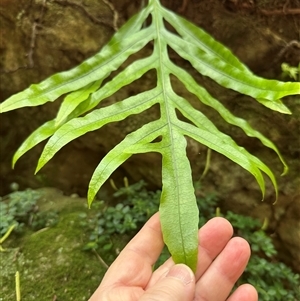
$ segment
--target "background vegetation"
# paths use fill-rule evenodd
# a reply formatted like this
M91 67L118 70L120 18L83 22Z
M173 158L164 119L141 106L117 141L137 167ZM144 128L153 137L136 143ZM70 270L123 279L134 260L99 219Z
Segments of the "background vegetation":
M158 208L161 191L148 191L145 181L141 181L129 186L125 179L125 186L116 190L112 195L102 194L102 198L97 200L91 210L87 210L86 199L66 197L52 190L30 190L14 192L1 199L0 205L10 212L8 224L17 224L16 228L2 246L6 248L0 253L1 259L1 278L2 288L0 296L1 301L14 300L15 288L14 277L16 270L20 272L22 300L67 300L86 300L97 287L107 268L129 240ZM229 220L234 227L235 234L246 238L251 245L252 253L251 259L245 272L237 284L248 282L254 285L258 290L261 301L296 301L300 300L299 285L299 275L277 258L277 252L269 233L265 222L231 212L219 212L218 199L214 194L203 195L199 183L195 183L198 205L201 213L199 226L203 225L207 220L215 216L216 212ZM156 267L169 257L168 250L164 249ZM1 226L2 234L8 226L2 222ZM21 209L19 201L23 204Z

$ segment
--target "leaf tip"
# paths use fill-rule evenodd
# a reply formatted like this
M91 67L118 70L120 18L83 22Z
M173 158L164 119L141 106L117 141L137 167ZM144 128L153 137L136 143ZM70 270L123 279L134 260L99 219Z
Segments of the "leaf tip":
M281 176L284 176L288 173L289 169L287 165L284 165L284 168L282 173Z
M92 200L89 196L88 198L88 208L91 209L93 201L95 200L93 198Z
M96 194L98 191L94 189L91 183L91 181L89 186L87 198L88 204L88 208L90 209L93 202L96 196Z
M261 201L262 203L265 199L265 189L263 189L261 188L262 197Z
M17 155L14 155L12 161L11 165L12 167L13 170L15 167L15 165L18 159L16 156Z
M45 163L42 162L40 158L37 165L37 166L35 170L34 175L36 175L45 164Z
M12 160L12 169L14 169L17 162L22 156L24 153L21 152L19 148L14 154Z
M5 110L6 101L5 101L1 103L0 104L0 114L8 111L7 108Z
M257 101L266 107L274 111L276 111L280 113L285 114L291 115L292 113L289 108L285 105L283 103L281 99L274 99L272 100L270 99L256 98Z
M1 102L0 107L0 114L5 112L3 109L2 104Z
M292 115L292 112L287 108L288 109L281 112L279 112L287 115Z
M276 193L275 197L275 201L271 204L274 205L277 203L278 199L278 188L276 185L275 190L275 195Z

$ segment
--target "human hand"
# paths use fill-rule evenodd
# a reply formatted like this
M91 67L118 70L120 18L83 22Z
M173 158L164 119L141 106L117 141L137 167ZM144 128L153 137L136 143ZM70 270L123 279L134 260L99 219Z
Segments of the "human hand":
M231 224L225 219L218 217L211 219L199 230L199 254L196 275L184 264L175 264L170 257L164 264L154 271L152 267L157 260L164 246L158 213L152 216L139 232L128 244L109 268L100 285L92 296L89 301L193 301L258 301L256 289L249 284L241 285L233 294L229 296L233 286L244 270L250 257L250 249L248 244L244 239L237 237L232 238L233 230Z

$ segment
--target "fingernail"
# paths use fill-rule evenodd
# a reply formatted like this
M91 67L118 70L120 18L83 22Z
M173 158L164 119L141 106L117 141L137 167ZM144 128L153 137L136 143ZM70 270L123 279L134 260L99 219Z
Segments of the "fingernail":
M191 269L187 266L183 264L177 264L170 269L167 275L167 277L173 277L178 279L184 283L184 285L188 285L190 283L194 281L194 275Z

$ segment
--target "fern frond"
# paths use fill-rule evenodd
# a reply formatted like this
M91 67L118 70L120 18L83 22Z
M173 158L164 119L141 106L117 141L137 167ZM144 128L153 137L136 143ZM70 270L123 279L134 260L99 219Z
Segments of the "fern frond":
M12 96L0 105L0 113L28 106L38 106L66 94L56 118L44 124L29 136L15 154L13 164L25 153L40 142L50 138L41 154L36 171L40 170L64 145L88 132L97 130L110 123L122 120L133 114L138 114L158 104L160 110L160 118L144 125L126 136L122 141L109 151L96 168L89 184L88 199L89 206L103 184L120 165L133 155L139 153L156 152L162 155L162 193L160 207L161 222L164 239L175 261L186 263L195 271L197 264L198 240L198 210L195 198L190 164L186 154L187 136L222 154L242 167L254 176L264 196L265 192L265 182L263 174L267 175L273 184L277 195L277 184L274 174L262 161L237 144L231 137L223 133L201 112L197 110L185 99L174 93L169 75L174 75L193 94L203 103L217 111L225 121L242 129L246 135L259 139L261 143L275 152L283 164L285 174L287 166L278 149L270 140L253 128L243 119L235 116L216 99L189 74L170 60L168 53L169 46L184 59L189 61L198 72L209 77L224 87L248 95L269 108L282 113L290 114L289 110L280 100L283 96L300 95L300 83L269 80L254 75L232 52L195 25L161 6L158 0L149 0L149 4L140 12L128 21L97 54L73 69L56 74L38 84L32 85L24 91ZM156 87L117 102L101 108L101 101L143 76L148 70L155 70L157 75ZM132 55L139 51L153 40L153 51L150 56L134 61L103 85L103 81ZM178 33L172 33L165 28L164 21L169 22ZM153 22L147 27L142 26L150 14ZM188 121L181 121L176 114L178 110Z

